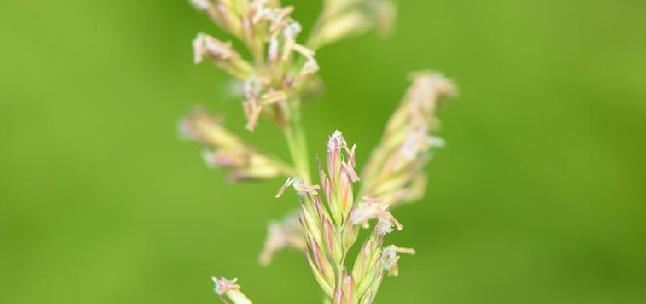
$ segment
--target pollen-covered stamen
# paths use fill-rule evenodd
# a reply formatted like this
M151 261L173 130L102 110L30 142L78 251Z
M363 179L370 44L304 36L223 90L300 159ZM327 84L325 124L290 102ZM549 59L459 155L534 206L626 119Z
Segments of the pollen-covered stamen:
M350 222L355 225L360 225L365 228L369 228L369 220L374 219L378 220L374 231L379 235L384 235L391 232L394 225L398 230L402 230L403 227L388 210L388 203L372 200L369 198L364 198L365 200L353 208L350 214Z
M278 27L293 11L293 7L277 8L268 7L266 6L269 1L265 0L256 0L251 3L249 10L252 16L251 21L254 25L264 21L270 22L272 27Z
M406 138L406 139L400 148L400 154L406 161L410 161L416 158L419 154L427 151L431 143L429 139L428 132L426 126L422 125L411 132Z
M243 94L245 98L249 98L253 96L258 96L262 90L264 86L263 85L261 79L258 75L253 75L247 79L243 82Z
M298 76L300 80L301 79L307 76L312 75L316 73L320 70L320 68L315 58L313 57L308 57L301 70Z
M321 188L317 185L311 185L307 184L299 177L289 177L281 187L275 197L278 198L282 196L288 187L292 186L297 193L302 196L307 195L318 195L317 191Z
M289 51L293 50L298 53L302 56L306 58L306 60L301 69L301 70L297 76L297 79L300 80L310 75L312 75L319 71L320 68L315 58L315 51L312 50L302 45L294 43L293 45L290 45L290 49Z
M251 3L250 8L249 6L250 11L255 11L251 20L252 20L253 23L257 23L261 21L262 20L268 20L272 12L272 9L265 6L268 1L266 0L256 0Z
M368 220L376 217L379 211L374 208L367 207L360 205L353 209L350 215L350 221L355 225L360 225L365 228L369 228Z
M198 36L193 40L194 56L194 63L200 63L206 55L212 56L216 60L220 60L224 61L240 57L233 49L230 43L226 43L202 33L198 33Z
M341 132L337 130L335 131L334 131L332 135L330 135L327 146L328 152L333 151L337 151L337 153L342 149L348 146Z
M338 177L339 173L341 169L341 163L342 161L340 153L341 153L341 149L345 147L346 145L345 139L343 137L341 132L337 130L330 136L328 141L327 148L327 160L328 172L331 178L334 182Z
M300 177L296 177L292 185L299 195L315 195L319 194L316 192L321 188L317 185L314 185L306 184Z
M298 35L302 30L302 26L297 22L296 21L289 23L283 30L283 34L286 40L288 40L295 41L295 40Z
M212 276L211 278L215 285L214 291L219 295L222 295L232 290L239 290L240 286L236 284L237 280L237 278L235 278L231 280L229 280L223 277L219 278L215 277L217 276Z
M415 250L411 248L398 247L393 245L385 247L381 256L381 265L385 271L387 271L389 275L394 276L398 276L398 267L397 263L399 259L398 253L409 254L415 254Z
M397 230L401 230L404 228L403 227L389 212L381 214L378 218L378 221L375 227L375 232L379 235L385 235L391 232L392 232L392 227L395 226Z
M362 197L362 201L355 206L350 217L352 223L356 225L361 224L370 219L377 218L379 214L386 210L387 212L388 204L376 198L372 197L365 196Z

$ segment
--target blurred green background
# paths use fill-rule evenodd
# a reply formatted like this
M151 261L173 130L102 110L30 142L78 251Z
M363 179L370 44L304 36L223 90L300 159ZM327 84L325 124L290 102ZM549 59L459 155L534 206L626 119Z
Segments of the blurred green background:
M400 1L396 32L384 40L371 33L323 49L318 55L327 89L325 96L304 109L312 155L323 152L326 136L337 128L358 145L360 165L377 142L384 122L406 89L408 72L418 69L436 69L457 80L462 96L443 110L443 135L448 144L429 165L430 183L427 199L395 211L406 229L389 237L393 243L417 248L418 254L401 258L399 278L386 278L377 303L646 303L646 2L639 0L454 1ZM244 133L240 101L227 95L228 77L208 64L193 66L190 42L198 31L221 34L207 19L184 1L71 1L1 0L0 13L0 303L216 303L208 275L238 276L245 290L258 303L320 303L319 291L301 255L291 251L278 256L271 268L261 268L256 262L268 221L295 207L297 202L272 199L280 181L263 184L231 185L221 172L208 169L202 163L197 145L177 140L175 122L196 103L221 112L229 126L278 154L286 155L280 135L265 122L256 134ZM296 17L309 29L321 1L294 1Z

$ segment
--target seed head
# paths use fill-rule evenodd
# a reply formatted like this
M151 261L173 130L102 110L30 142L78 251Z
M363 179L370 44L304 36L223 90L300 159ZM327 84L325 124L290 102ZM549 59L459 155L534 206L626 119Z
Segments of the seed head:
M302 30L300 23L294 21L290 23L283 29L283 34L286 40L287 39L288 40L295 41L297 36Z
M431 135L439 123L434 114L443 97L456 95L457 91L451 82L439 74L428 72L420 72L413 75L413 83L402 102L387 124L386 130L379 145L373 153L362 174L364 177L362 195L373 197L389 202L390 206L417 199L425 193L423 168L431 155L431 149L435 147L441 147L445 144L442 139Z

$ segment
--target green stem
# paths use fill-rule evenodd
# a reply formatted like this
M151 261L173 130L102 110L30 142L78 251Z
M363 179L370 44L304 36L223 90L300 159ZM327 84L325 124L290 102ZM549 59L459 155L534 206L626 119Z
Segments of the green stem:
M300 107L300 100L293 100L288 104L289 109L288 111L289 123L283 129L294 167L298 176L303 179L304 183L310 184L311 182L307 148L307 144L301 118Z

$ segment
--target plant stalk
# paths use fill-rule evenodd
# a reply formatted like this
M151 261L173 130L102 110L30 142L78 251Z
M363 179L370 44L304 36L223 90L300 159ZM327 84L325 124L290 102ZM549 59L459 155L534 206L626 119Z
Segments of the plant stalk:
M288 103L288 113L289 121L287 125L282 129L285 136L292 161L294 167L298 176L307 184L311 183L309 162L308 159L307 144L304 129L302 122L300 110L300 100L296 99Z

